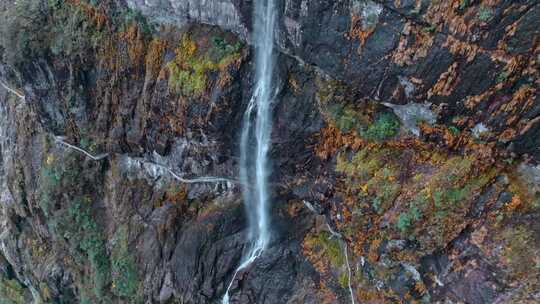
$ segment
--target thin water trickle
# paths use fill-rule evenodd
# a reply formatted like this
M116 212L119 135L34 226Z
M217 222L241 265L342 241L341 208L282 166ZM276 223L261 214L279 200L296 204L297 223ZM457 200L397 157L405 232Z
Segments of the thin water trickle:
M240 168L240 177L243 188L243 196L248 218L249 231L248 238L250 245L244 256L240 265L236 270L223 298L222 303L229 304L229 292L238 273L254 262L266 248L270 240L269 213L269 191L268 180L269 174L268 155L272 126L271 108L272 100L272 77L274 69L274 33L276 14L274 0L257 0L255 4L253 42L255 47L256 67L256 84L253 95L244 114L240 146L241 151ZM250 141L255 138L255 150L250 149ZM255 119L252 114L256 114Z

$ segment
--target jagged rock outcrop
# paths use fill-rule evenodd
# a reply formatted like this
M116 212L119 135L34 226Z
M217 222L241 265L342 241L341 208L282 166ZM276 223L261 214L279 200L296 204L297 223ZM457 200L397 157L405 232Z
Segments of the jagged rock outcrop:
M274 237L268 250L232 284L232 303L351 303L408 303L532 303L539 301L540 215L539 130L539 4L535 1L305 1L283 0L278 5L276 96L272 142L272 209ZM242 116L252 92L252 56L250 48L251 2L231 0L207 1L176 0L148 1L21 0L0 2L0 171L0 303L217 303L222 296L246 248L247 231L238 178L238 140Z

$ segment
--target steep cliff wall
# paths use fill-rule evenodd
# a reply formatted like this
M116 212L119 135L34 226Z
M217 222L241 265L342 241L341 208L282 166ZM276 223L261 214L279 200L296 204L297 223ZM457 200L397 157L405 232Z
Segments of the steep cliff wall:
M535 1L284 1L279 2L277 89L272 140L272 218L275 235L269 250L232 284L232 303L352 303L479 303L534 303L540 300L540 227L539 110L539 44L540 5ZM0 2L0 144L1 150L0 173L0 303L214 303L220 299L242 257L247 233L238 177L238 140L241 118L253 90L250 38L252 2L231 0L207 1L145 1L22 0Z

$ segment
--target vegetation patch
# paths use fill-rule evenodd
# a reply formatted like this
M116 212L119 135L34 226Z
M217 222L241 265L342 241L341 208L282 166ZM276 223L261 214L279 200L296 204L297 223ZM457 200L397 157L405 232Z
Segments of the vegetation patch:
M18 281L14 279L0 278L0 304L23 304L27 303L27 299L25 297L25 289Z
M343 132L348 133L352 132L363 139L380 142L385 141L394 137L397 135L400 129L400 122L398 117L394 114L390 112L383 112L377 113L373 106L361 112L349 106L345 106L340 104L331 104L326 107L326 111L331 122L339 129Z
M177 93L181 93L185 95L201 95L206 89L208 85L210 73L216 73L224 70L231 64L240 58L242 46L240 42L232 42L220 37L214 37L208 42L204 43L194 39L190 33L186 33L181 38L178 46L175 51L176 57L166 65L169 71L169 89Z
M89 163L84 162L78 155L71 154L57 160L53 154L49 154L46 159L41 178L41 206L46 216L50 229L60 242L65 244L77 264L82 265L80 281L80 293L85 294L89 290L93 290L93 295L85 295L96 301L104 301L107 297L110 281L110 264L105 244L105 239L99 226L93 217L93 203L96 192L96 184L103 179L100 173L100 164L95 162Z
M361 209L367 201L367 208L381 214L389 208L399 192L400 188L399 178L400 170L397 163L393 162L393 152L388 149L373 150L366 147L354 154L349 161L342 153L338 157L336 167L337 172L345 174L346 178L345 183L347 188L356 198L358 203L353 210ZM364 209L363 214L371 212Z
M110 45L118 42L116 34L122 32L129 32L129 28L135 26L142 36L151 36L155 31L155 26L147 21L140 12L126 8L113 6L108 2L99 3L95 1L67 0L50 0L46 1L20 0L8 6L1 14L2 20L7 20L0 25L0 45L3 49L3 61L10 65L19 67L37 58L47 56L67 56L76 62L89 63L91 58L100 53Z
M395 114L391 113L382 113L374 122L373 124L369 125L365 131L361 132L361 135L369 140L383 141L396 136L399 130L400 126L399 120Z
M480 6L478 10L477 16L479 20L483 22L487 22L493 15L493 11L491 8L484 6Z
M340 242L337 238L332 236L329 232L323 231L316 234L309 234L304 240L304 247L320 258L323 258L323 260L329 261L331 266L334 268L342 267L345 263L345 257L342 250Z
M402 201L408 201L407 208L402 211L396 220L396 227L402 236L410 236L417 239L425 249L431 250L445 244L453 238L463 223L466 215L475 197L479 195L484 187L496 176L496 170L477 171L474 167L475 162L474 158L465 156L455 156L438 164L431 164L437 166L432 174L419 177L417 183L421 184L414 187L416 194Z
M116 236L113 251L111 258L112 262L112 292L118 296L129 299L135 303L139 296L139 279L135 259L131 253L128 244L127 230L124 226L123 229L120 229Z

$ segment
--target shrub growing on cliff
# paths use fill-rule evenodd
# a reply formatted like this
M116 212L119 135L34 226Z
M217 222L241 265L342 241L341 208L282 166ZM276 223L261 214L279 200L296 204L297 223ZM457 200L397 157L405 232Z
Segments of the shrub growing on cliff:
M407 212L401 213L398 218L397 223L396 225L400 232L404 235L409 232L415 222L420 220L422 216L420 209L417 206L413 205Z
M368 127L366 131L362 132L362 136L370 140L383 141L395 136L398 132L400 127L400 123L398 118L392 113L383 113L377 118L373 124Z
M483 22L487 22L492 17L493 13L492 9L488 7L482 6L481 6L478 11L478 12L477 16L479 20Z
M105 298L110 284L110 265L103 235L101 229L94 219L92 209L92 195L95 195L95 186L103 177L99 175L100 165L94 162L90 163L82 162L78 156L73 154L67 156L62 159L56 159L52 153L45 159L45 166L42 171L41 179L42 183L41 193L42 197L41 205L45 212L49 226L55 236L68 247L71 255L82 265L89 264L90 276L85 275L83 266L81 277L81 293L86 293L85 287L90 287L97 299Z
M181 39L179 45L176 50L176 55L174 59L166 65L169 71L169 87L172 91L189 95L199 95L203 93L207 87L209 79L209 73L213 72L217 72L226 68L233 61L240 56L240 45L234 46L230 46L223 41L214 37L213 44L209 47L201 48L190 34L185 34Z
M127 235L127 227L123 227L116 235L115 240L116 241L111 258L113 282L112 287L113 293L121 297L131 299L132 302L135 302L138 296L139 279L135 260L129 249Z
M341 131L345 132L349 132L357 128L358 123L358 119L355 111L349 108L338 105L333 105L329 107L329 112L335 121L336 125Z
M70 235L73 245L77 245L77 249L85 253L88 258L94 276L93 283L95 293L99 298L103 297L108 285L110 281L110 268L107 254L105 246L105 241L99 228L93 217L89 208L91 201L87 198L77 198L69 208L64 219L68 225L76 225L73 227L62 227L63 230Z

